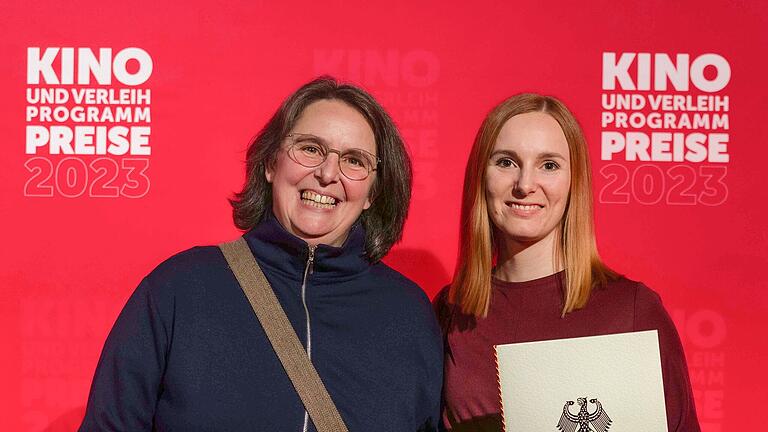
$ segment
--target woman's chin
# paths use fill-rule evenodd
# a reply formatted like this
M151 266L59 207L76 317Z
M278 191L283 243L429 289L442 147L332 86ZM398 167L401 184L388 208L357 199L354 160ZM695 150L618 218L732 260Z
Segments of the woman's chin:
M537 232L526 232L504 233L504 242L518 244L522 246L529 246L534 245L542 241L547 238L549 233Z
M330 227L326 226L310 224L293 224L293 234L300 238L309 244L314 245L321 244L326 244L336 246L340 237L346 237L346 231L339 233Z

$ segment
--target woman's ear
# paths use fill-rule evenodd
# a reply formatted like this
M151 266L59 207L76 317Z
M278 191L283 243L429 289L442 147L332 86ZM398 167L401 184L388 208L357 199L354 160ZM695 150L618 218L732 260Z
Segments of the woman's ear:
M264 172L265 178L267 182L271 184L273 180L275 169L275 165L276 163L274 159L270 159L263 162L265 167Z
M374 181L368 194L368 196L364 205L363 210L366 210L371 207L374 202L377 198L378 192L378 179L374 179Z

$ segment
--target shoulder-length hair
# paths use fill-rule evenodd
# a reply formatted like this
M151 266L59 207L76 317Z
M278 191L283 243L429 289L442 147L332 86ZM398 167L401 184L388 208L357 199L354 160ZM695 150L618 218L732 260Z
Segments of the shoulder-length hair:
M604 284L618 275L603 264L598 254L594 231L592 203L591 170L586 140L576 119L563 103L553 97L527 93L516 95L504 101L491 110L484 120L477 134L470 154L465 173L461 215L459 256L453 280L450 287L448 301L460 307L461 312L478 317L486 317L490 305L492 269L499 245L499 239L494 238L494 228L489 217L485 186L486 174L489 160L498 136L503 126L510 118L523 113L540 112L548 114L558 122L568 143L571 168L570 190L555 249L555 263L565 268L565 285L562 315L585 306L594 286Z
M322 76L302 86L285 100L264 127L249 143L246 160L246 181L242 190L229 200L233 208L234 223L240 230L248 230L260 222L271 208L272 200L271 185L266 181L265 172L267 166L274 163L284 138L292 129L306 107L319 100L338 100L357 110L366 120L373 131L377 155L380 159L370 197L372 205L360 215L366 234L366 255L370 262L378 262L401 237L409 206L412 184L411 163L399 132L389 115L371 95L357 86L339 82L330 76Z

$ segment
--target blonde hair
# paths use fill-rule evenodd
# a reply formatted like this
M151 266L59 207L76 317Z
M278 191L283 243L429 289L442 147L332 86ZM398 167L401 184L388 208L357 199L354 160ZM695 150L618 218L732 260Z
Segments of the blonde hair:
M459 306L462 313L482 317L486 316L490 305L492 268L495 255L499 246L489 217L485 186L485 180L488 162L502 126L511 118L522 113L541 112L548 114L558 122L568 143L571 168L570 191L564 215L560 227L555 253L556 263L565 267L565 285L562 315L585 306L594 286L604 284L618 276L601 261L597 249L594 231L592 203L591 170L586 140L576 119L563 103L552 97L527 93L515 95L493 108L484 120L476 136L465 171L461 216L459 257L448 295L448 302Z

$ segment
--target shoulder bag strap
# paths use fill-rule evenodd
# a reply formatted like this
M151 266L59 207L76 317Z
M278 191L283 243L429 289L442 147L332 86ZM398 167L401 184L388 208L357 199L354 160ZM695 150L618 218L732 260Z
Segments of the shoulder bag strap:
M317 372L312 364L271 287L257 263L245 239L241 237L236 240L219 245L230 267L247 297L256 315L286 372L302 401L318 432L347 432L348 430Z

